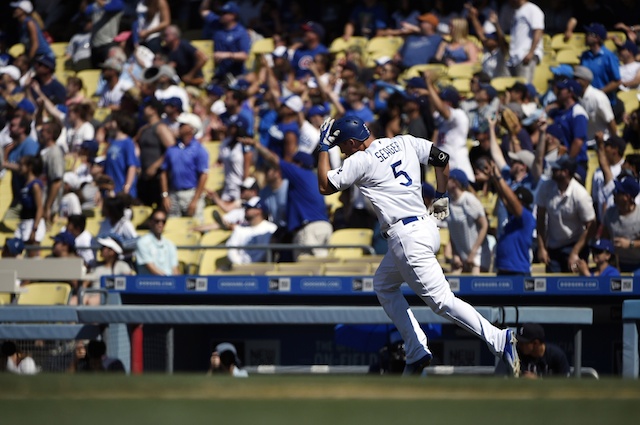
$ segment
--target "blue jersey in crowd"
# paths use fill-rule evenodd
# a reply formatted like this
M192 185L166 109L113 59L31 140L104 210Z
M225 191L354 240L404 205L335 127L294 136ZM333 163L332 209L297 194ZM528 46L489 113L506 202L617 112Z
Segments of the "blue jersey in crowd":
M29 137L27 137L17 146L10 152L7 158L8 162L18 164L21 158L25 156L37 156L40 149L38 142ZM16 203L19 198L21 190L25 183L26 179L19 172L11 172L12 179L11 181L13 198Z
M571 108L564 110L556 110L551 112L550 115L554 120L554 122L561 125L565 138L567 150L570 150L570 146L574 139L578 138L584 141L580 152L576 158L577 162L584 162L588 161L587 148L586 139L587 141L587 127L589 118L585 110L580 104L576 103Z
M317 177L314 171L310 170L288 162L281 159L279 163L283 178L289 179L288 208L288 230L294 231L311 222L318 221L329 221L324 197L320 193L317 189Z
M31 40L27 26L29 22L33 22L36 28L36 34L38 45L34 57L42 56L40 55L46 56L52 60L55 63L56 58L47 41L44 36L40 27L36 21L32 17L27 17L22 23L21 27L20 40L22 44L24 44L26 53L29 53L31 46Z
M531 265L530 250L532 245L533 235L536 225L536 221L531 211L523 207L521 218L510 214L509 220L504 228L503 234L498 242L496 246L495 263L495 270L504 271L519 273L530 273L530 263Z
M316 55L321 54L328 53L328 49L322 44L319 44L316 48L312 49L300 49L295 52L292 59L291 58L291 63L295 71L295 77L299 79L308 75L311 75L311 71L309 71L309 64L313 62Z
M203 34L205 38L209 38L214 41L215 51L222 52L244 52L248 54L251 47L251 42L250 37L246 29L240 23L236 24L233 28L227 29L219 23L219 16L211 12L205 19L205 26L203 29ZM215 77L224 77L228 72L234 75L240 75L244 73L244 63L230 59L225 59L216 63L216 68Z
M167 171L169 186L172 190L184 190L193 189L197 187L200 175L208 172L209 155L205 148L197 141L194 138L188 146L180 142L168 149L165 154L165 158L161 169Z
M581 65L590 69L593 74L593 79L590 84L597 89L601 89L611 82L621 80L619 60L618 57L604 46L602 46L599 52L595 55L589 50L584 51L580 57ZM607 94L610 100L612 105L616 105L616 99L615 90Z
M290 132L294 133L298 139L300 132L298 122L294 121L287 123L277 121L275 124L270 127L268 131L269 137L267 147L281 158L283 158L284 152L284 143L285 135Z
M33 191L33 186L38 185L42 191L45 185L41 180L35 179L28 183L21 189L20 195L20 202L22 206L20 213L20 218L24 220L25 219L34 219L36 215L37 211L37 207L36 202L35 195Z
M135 153L135 149L134 144L131 138L128 137L124 139L111 141L108 148L103 172L113 179L116 193L123 191L129 167L133 166L139 168L140 164L139 160ZM129 193L133 198L137 197L137 191L136 186L137 176L132 183Z

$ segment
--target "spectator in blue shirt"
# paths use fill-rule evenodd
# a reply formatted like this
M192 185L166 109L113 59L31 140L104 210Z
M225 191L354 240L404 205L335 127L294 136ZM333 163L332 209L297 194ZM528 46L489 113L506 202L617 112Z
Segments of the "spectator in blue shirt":
M620 276L620 271L613 265L615 262L615 251L613 243L607 239L599 239L590 245L592 258L596 266L590 269L589 268L587 262L581 259L578 263L578 271L581 276L592 276L613 277Z
M368 94L368 90L364 84L360 82L356 82L356 83L348 87L346 93L346 98L344 102L345 114L348 115L352 115L356 116L366 123L371 124L374 120L374 114L364 101Z
M286 98L282 99L278 108L278 117L275 123L269 128L269 132L268 148L280 158L290 162L292 161L294 155L298 150L300 131L298 120L298 115L303 109L303 101L298 95L293 95Z
M201 85L204 81L202 69L208 59L204 52L197 49L190 43L187 40L181 39L181 31L176 25L170 25L164 30L163 35L164 44L163 51L168 56L168 63L176 69L176 72L182 81L187 85Z
M560 124L563 131L569 156L577 161L576 173L581 177L583 185L586 180L588 161L586 140L587 136L588 114L582 105L578 102L582 94L582 86L575 80L564 80L556 84L558 91L557 95L558 97L557 101L559 108L549 112L550 117L553 118L555 123Z
M13 16L20 24L20 41L25 47L25 52L29 59L32 60L41 55L48 57L54 64L55 69L55 56L45 38L39 25L31 15L34 10L31 1L26 0L23 0L10 3L11 7L15 8L13 12Z
M585 43L588 49L582 53L580 60L581 64L591 70L593 74L592 86L605 92L609 98L614 110L616 117L621 116L621 112L623 112L617 104L616 93L621 83L621 78L619 68L619 60L617 56L603 45L607 38L607 32L604 26L598 23L593 23L585 27L586 36Z
M513 191L508 182L503 178L502 171L495 163L490 163L484 170L490 177L497 191L499 198L504 204L508 212L507 222L503 229L503 233L497 243L495 257L495 269L498 275L530 275L531 253L533 238L533 233L536 227L536 220L531 211L531 206L534 200L531 192L522 185Z
M291 60L291 63L294 70L296 79L300 79L311 75L311 71L309 70L309 66L314 60L316 55L328 53L326 46L322 42L325 35L325 30L321 25L315 22L308 22L302 25L304 32L303 46L296 50Z
M20 192L25 183L25 178L19 173L20 159L26 156L37 156L39 151L39 146L38 142L30 137L31 127L31 119L25 117L17 116L10 121L10 135L13 142L13 148L8 155L4 165L5 168L12 171L11 182L13 198L11 202L11 207L14 208L18 206L20 201Z
M403 45L397 54L395 59L399 61L406 68L410 68L411 66L429 63L433 61L440 45L443 39L436 31L439 21L437 17L430 13L419 15L418 19L420 24L420 34L416 34L407 36Z
M202 219L205 204L204 197L204 188L207 180L209 167L208 168L209 154L195 138L195 134L202 130L202 122L197 115L190 113L183 113L178 117L180 138L177 144L167 149L160 177L164 207L171 217L187 216Z
M388 18L386 11L383 5L378 4L378 0L364 0L352 10L349 20L345 26L343 37L347 41L353 36L362 36L367 38L371 38L380 35L381 31L387 28Z
M205 26L203 30L203 37L213 39L214 43L214 59L216 67L214 79L218 81L225 77L229 73L235 76L245 73L244 64L247 59L251 44L249 33L238 21L238 16L240 11L238 6L235 2L231 1L223 5L219 15L207 10L203 11L202 14L205 20Z
M48 56L39 56L34 59L35 74L35 78L38 82L40 86L40 89L45 96L55 104L64 104L67 96L65 87L56 78L54 74L56 65L55 64L55 60L51 60Z
M104 173L113 179L115 194L123 192L134 198L137 198L137 173L141 163L135 153L135 148L134 143L131 137L135 129L135 122L133 117L122 111L114 111L111 116L111 119L105 123L109 145L106 154L106 159L104 165Z

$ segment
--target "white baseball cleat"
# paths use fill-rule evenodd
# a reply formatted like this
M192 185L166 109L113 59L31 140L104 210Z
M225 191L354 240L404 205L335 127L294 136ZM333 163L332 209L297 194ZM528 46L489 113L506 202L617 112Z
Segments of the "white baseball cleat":
M502 359L505 363L509 375L515 377L519 377L520 373L520 362L517 351L517 340L514 334L511 329L507 329L506 336L506 343L502 355Z

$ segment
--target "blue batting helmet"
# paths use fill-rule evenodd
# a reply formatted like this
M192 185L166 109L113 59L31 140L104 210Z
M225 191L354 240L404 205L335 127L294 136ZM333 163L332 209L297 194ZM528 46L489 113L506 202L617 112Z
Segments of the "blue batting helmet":
M350 139L353 139L361 142L369 138L370 134L370 131L363 120L356 116L345 116L335 121L331 129L330 134L332 134L337 130L341 130L332 144L335 145L342 143Z

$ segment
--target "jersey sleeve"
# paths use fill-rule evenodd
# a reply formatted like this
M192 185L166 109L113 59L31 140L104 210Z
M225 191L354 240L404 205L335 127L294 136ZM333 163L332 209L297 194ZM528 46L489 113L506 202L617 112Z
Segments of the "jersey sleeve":
M354 184L358 182L363 175L366 168L365 159L366 161L366 154L359 152L345 159L345 160L340 168L328 171L328 181L339 191L345 190Z
M405 135L404 138L408 140L413 147L419 159L420 163L424 164L428 163L429 158L433 144L432 142L426 139L414 137L415 136Z

